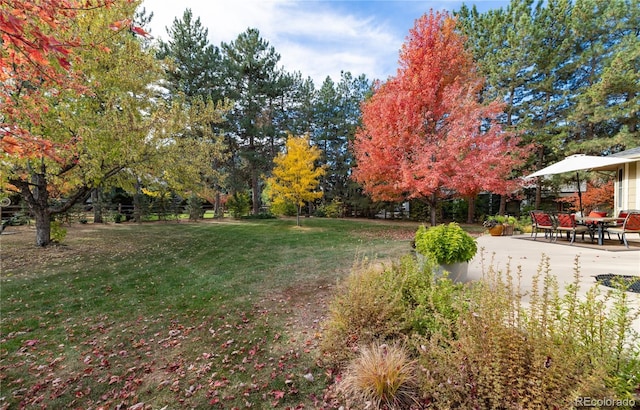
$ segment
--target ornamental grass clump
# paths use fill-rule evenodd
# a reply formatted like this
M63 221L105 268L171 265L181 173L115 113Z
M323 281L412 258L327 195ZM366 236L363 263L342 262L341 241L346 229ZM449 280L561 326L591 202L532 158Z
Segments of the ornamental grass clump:
M415 363L404 348L396 344L391 345L374 343L361 349L360 354L349 365L342 380L340 387L345 396L349 398L349 405L354 408L393 409L407 409L418 403L417 396L417 383Z
M429 267L421 270L413 257L407 256L388 267L381 268L365 264L357 267L339 287L338 291L330 307L330 315L325 323L321 346L327 364L342 368L349 360L354 358L359 348L374 342L389 343L395 340L404 340L415 334L427 337L434 333L443 332L450 335L452 324L456 322L459 313L456 309L458 304L453 301L464 296L463 286L443 277L435 278Z
M366 265L355 269L349 277L341 284L337 295L330 306L329 320L325 323L322 342L322 348L329 363L339 366L345 363L354 357L359 345L365 345L377 340L391 340L399 334L402 326L401 319L404 310L400 300L400 295L394 288L389 270Z

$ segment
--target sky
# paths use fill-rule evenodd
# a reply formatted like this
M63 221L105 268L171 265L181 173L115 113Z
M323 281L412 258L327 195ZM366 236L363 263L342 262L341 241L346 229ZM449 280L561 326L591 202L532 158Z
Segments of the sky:
M475 4L480 12L508 6L509 0L428 0L326 0L322 1L298 0L144 0L142 7L154 15L149 27L152 37L169 40L166 28L171 27L175 18L181 19L185 10L191 9L194 19L199 17L202 25L208 29L209 40L211 44L219 47L222 42L230 43L249 28L258 29L262 39L268 42L281 55L280 64L287 72L299 71L304 78L311 77L318 89L329 75L336 83L340 78L341 71L349 71L355 76L365 74L369 80L379 79L384 80L396 74L399 51L416 19L432 10L458 10L464 2L470 7Z

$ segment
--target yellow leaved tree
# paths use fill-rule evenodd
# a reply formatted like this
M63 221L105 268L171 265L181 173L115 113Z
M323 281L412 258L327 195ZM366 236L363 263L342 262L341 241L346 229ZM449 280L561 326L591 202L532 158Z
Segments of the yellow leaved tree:
M290 135L286 143L286 152L279 154L274 160L274 168L271 177L267 180L270 190L270 196L273 206L288 204L294 204L297 209L297 226L300 226L300 216L301 208L305 202L321 198L323 193L317 190L319 185L319 178L326 173L323 167L316 167L315 161L319 159L321 152L317 147L310 145L308 137L295 137Z

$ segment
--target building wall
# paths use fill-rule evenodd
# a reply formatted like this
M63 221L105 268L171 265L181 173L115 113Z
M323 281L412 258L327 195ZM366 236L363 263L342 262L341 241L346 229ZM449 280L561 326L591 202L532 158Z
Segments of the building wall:
M628 189L627 209L640 209L640 200L639 196L640 192L640 162L637 162L628 164L628 171L627 175Z
M616 175L614 179L614 210L613 215L617 215L621 210L634 209L640 209L640 161L621 165L616 172ZM620 175L620 171L622 171L622 175Z
M615 209L615 215L621 210L632 209L640 209L640 161L623 165L621 169L623 170L622 181L621 183L617 175L616 177L614 187Z

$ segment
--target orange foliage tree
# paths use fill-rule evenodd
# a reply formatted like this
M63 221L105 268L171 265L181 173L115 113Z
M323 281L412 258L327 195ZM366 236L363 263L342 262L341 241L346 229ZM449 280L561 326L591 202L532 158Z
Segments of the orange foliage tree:
M587 182L587 188L585 192L581 193L582 199L582 206L585 214L593 210L606 210L614 208L614 181L610 179L608 180L597 180ZM569 204L574 210L579 210L580 199L577 193L557 200L561 202Z
M505 194L510 190L510 176L512 169L522 163L522 149L517 146L518 138L504 131L496 119L502 112L503 104L497 101L480 103L479 96L484 83L470 54L464 49L464 39L456 30L456 21L446 13L432 12L417 20L400 52L400 66L395 76L376 86L373 96L363 104L362 126L357 133L353 145L357 165L352 176L374 200L395 201L415 198L425 200L431 208L431 225L436 224L436 206L439 199L453 195L472 199L484 190Z

